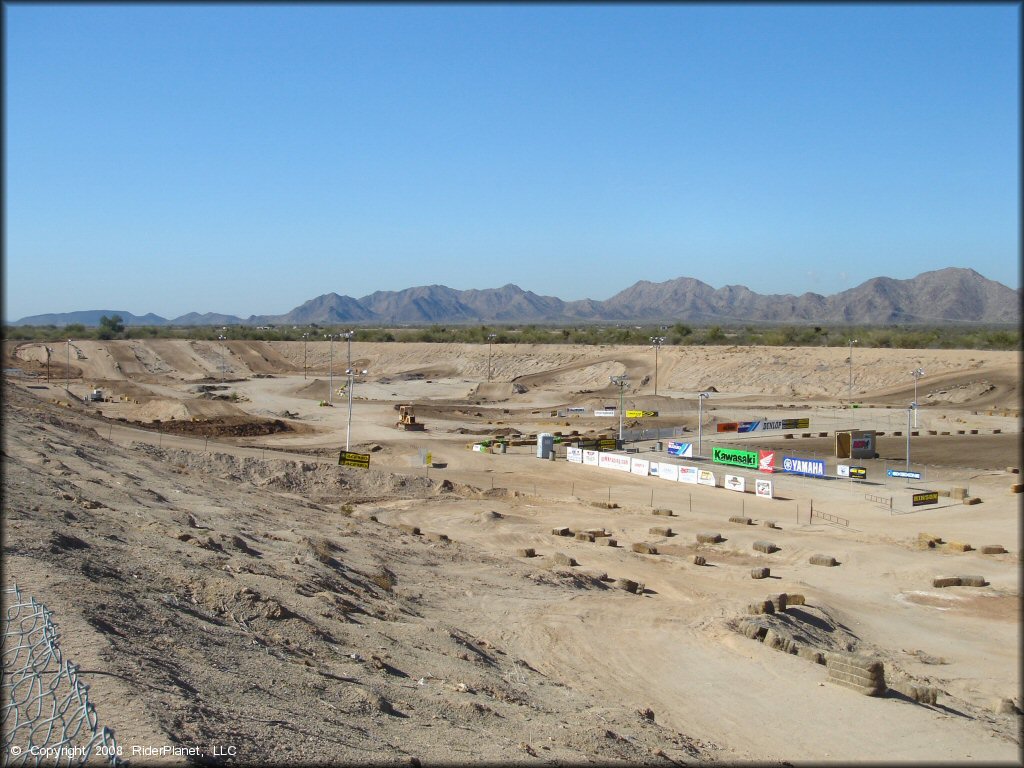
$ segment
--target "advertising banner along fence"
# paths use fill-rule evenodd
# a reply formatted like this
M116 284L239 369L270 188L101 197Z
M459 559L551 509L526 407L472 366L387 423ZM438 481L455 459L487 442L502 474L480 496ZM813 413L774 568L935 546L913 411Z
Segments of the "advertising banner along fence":
M716 463L732 465L753 469L759 468L759 453L756 451L751 451L715 446L713 449L712 461Z
M672 456L689 458L693 456L693 443L674 441L670 441L667 445L667 453Z
M755 494L760 497L773 498L772 485L772 481L768 480L758 479L755 482Z
M678 470L678 478L679 482L694 484L698 483L698 468L687 466L680 466Z
M745 477L727 474L724 477L724 488L740 492L745 492Z
M792 457L783 457L783 472L797 474L821 477L825 477L825 463L823 460Z

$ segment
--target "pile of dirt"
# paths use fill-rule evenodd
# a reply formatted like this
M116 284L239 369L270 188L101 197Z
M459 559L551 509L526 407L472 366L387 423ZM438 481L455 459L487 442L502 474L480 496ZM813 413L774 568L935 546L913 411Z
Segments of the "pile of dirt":
M129 421L134 427L166 433L202 437L252 437L291 432L295 429L286 422L279 419L261 419L238 417L228 417L197 420L182 420L174 419L166 421L155 420L151 422Z

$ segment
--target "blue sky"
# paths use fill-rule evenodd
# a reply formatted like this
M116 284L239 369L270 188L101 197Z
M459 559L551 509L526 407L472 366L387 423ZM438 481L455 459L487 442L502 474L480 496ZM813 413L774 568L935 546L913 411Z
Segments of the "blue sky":
M548 296L605 299L637 281L695 277L715 287L739 283L761 293L835 293L882 274L899 279L950 266L968 267L1014 288L1020 287L1020 5L795 5L57 5L9 3L5 13L5 321L41 313L110 308L173 318L192 311L239 315L281 313L329 291L353 296L434 283L461 289L516 285Z

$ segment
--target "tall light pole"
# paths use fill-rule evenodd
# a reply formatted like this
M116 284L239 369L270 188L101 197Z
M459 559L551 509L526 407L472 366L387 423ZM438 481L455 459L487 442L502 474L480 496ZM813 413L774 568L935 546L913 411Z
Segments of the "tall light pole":
M334 339L340 334L324 334L324 337L330 339L329 373L329 392L328 403L333 405L333 347Z
M71 339L67 339L67 351L66 374L66 391L70 392L69 391L70 379L70 357Z
M223 382L225 375L225 369L226 369L223 351L222 346L219 350L220 359L221 377L221 381ZM218 340L222 342L226 340L226 337L223 335L218 335Z
M711 393L705 392L701 392L698 396L699 415L698 416L698 448L697 455L698 457L702 456L702 407L703 401L709 397Z
M657 395L658 377L658 353L662 344L665 342L665 337L661 336L652 336L650 340L655 350L655 366L654 389L654 395Z
M908 423L906 439L906 471L910 472L910 457L911 417L911 412L914 412L916 417L917 403L915 402L910 404L908 411Z
M50 361L52 349L48 346L44 345L44 349L46 353L46 379L48 384L50 381Z
M307 377L307 342L309 334L307 333L302 334L303 343L304 363L304 381Z
M352 407L353 397L354 379L356 375L366 375L369 371L365 369L358 371L349 368L345 371L348 379L347 389L348 391L348 421L346 437L346 446L345 450L348 451L350 446L350 440L352 416Z
M487 381L490 383L492 374L491 361L491 352L493 340L496 338L496 334L491 333L487 335L488 347Z
M853 343L854 344L859 342L855 339L851 339L849 342L849 356L848 360L849 364L849 393L848 397L852 408L852 397L853 375L852 352Z
M611 376L610 379L611 383L619 387L620 391L619 416L619 445L621 449L623 441L623 410L624 390L629 381L628 376L624 374L623 375Z
M918 368L912 372L915 381L914 398L914 429L918 427L917 407L918 409L918 384L919 378L925 374L924 370L922 368Z

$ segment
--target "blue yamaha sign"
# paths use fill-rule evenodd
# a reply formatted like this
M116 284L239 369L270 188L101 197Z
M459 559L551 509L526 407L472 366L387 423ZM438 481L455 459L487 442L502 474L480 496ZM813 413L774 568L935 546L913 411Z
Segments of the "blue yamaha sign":
M805 459L794 457L783 457L782 468L783 472L825 477L825 463L823 460L811 459Z

